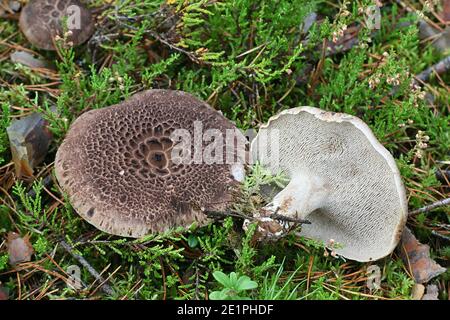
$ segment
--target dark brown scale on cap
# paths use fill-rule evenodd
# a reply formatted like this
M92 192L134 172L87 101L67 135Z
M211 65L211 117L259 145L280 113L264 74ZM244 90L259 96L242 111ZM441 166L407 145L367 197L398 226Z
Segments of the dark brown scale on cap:
M22 10L20 17L20 28L26 37L32 44L38 48L46 50L55 50L54 39L56 35L63 37L63 21L67 17L67 28L73 33L68 38L75 46L83 43L90 38L94 31L94 21L90 11L79 0L31 0Z
M242 180L243 162L235 164L199 163L177 163L171 158L172 150L179 142L171 140L171 134L177 129L186 129L194 142L194 121L201 121L204 133L207 129L218 129L225 139L227 130L232 130L245 145L246 139L230 121L208 105L189 94L180 91L162 90L150 90L135 95L121 104L85 113L74 122L56 155L55 168L57 178L63 190L67 193L74 208L84 219L103 231L121 236L140 237L148 233L163 232L171 228L179 226L187 227L196 221L200 226L208 222L203 210L214 211L225 211L233 199L232 192L237 183ZM231 151L223 147L223 159ZM202 141L202 150L211 142ZM232 156L238 156L238 151L234 148ZM191 144L191 155L195 147Z

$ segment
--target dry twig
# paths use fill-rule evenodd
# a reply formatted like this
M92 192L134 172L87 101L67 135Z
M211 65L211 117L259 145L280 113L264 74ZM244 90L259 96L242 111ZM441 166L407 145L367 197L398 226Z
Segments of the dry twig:
M450 198L446 198L446 199L441 200L433 203L424 207L411 211L409 213L410 216L415 215L421 213L430 211L440 207L450 205Z
M82 257L82 256L75 253L74 252L72 248L68 243L63 240L61 241L60 242L61 246L70 254L71 254L73 258L77 260L81 265L87 269L89 273L101 283L104 283L101 287L102 291L109 295L114 295L114 291L109 285L103 282L105 282L105 281L97 271L89 264L87 260Z
M414 77L420 82L426 82L430 77L433 72L435 72L440 75L450 70L450 55L449 55L437 63L430 67L426 69Z

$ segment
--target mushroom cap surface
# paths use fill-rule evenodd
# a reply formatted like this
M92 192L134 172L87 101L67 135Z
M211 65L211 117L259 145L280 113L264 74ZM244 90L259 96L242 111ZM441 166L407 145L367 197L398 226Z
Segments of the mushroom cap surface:
M231 121L205 103L191 95L181 91L163 90L149 90L134 95L120 104L86 112L75 120L56 154L55 173L60 186L66 192L73 207L84 219L102 231L117 235L137 238L150 233L162 232L175 227L188 227L194 222L203 225L210 221L203 211L224 211L232 201L235 187L239 184L233 172L241 172L245 170L236 148L223 147L223 155L232 153L235 163L195 163L192 156L191 162L173 161L172 150L179 142L174 140L172 134L178 129L185 129L195 139L195 121L201 121L204 130L214 129L224 133L230 130L236 133L238 139L246 139ZM195 149L192 144L189 149L194 156ZM209 143L202 141L202 149Z
M399 241L407 216L407 203L404 187L395 161L390 153L378 141L368 126L359 118L345 114L328 112L312 107L301 107L287 110L271 118L267 124L263 126L251 146L253 159L258 161L273 173L283 172L292 179L300 179L304 176L317 177L323 180L323 190L313 190L312 195L322 192L327 194L319 208L306 217L312 223L303 225L300 235L328 243L331 239L344 246L335 250L339 254L352 260L363 261L376 260L391 253ZM277 149L279 153L279 162L271 161L276 145L269 141L262 141L260 136L263 130L274 130L278 130L279 143ZM266 153L257 152L265 147Z
M40 49L49 50L55 50L54 39L56 35L63 36L63 25L62 21L66 16L68 29L73 33L68 37L68 41L72 41L75 46L83 43L90 38L94 31L94 21L90 11L78 0L31 0L21 11L19 22L20 28L28 40L35 46Z

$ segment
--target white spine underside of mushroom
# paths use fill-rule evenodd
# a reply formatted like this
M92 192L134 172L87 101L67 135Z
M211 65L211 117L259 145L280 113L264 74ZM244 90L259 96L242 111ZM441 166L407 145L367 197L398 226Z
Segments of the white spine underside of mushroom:
M341 248L336 249L337 253L352 260L363 261L376 260L390 254L397 244L407 216L407 205L405 193L398 169L392 156L377 140L367 125L358 118L345 114L333 113L310 107L300 107L287 110L271 118L267 125L263 126L251 146L253 159L259 162L274 174L282 172L290 178L289 184L273 198L265 208L266 214L275 213L296 219L306 219L311 221L311 225L303 225L300 235L327 243L331 239L340 244Z

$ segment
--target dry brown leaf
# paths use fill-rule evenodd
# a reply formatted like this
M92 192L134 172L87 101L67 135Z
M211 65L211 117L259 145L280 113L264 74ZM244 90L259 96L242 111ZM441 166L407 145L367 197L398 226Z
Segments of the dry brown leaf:
M17 50L10 54L10 58L13 63L18 63L31 68L46 68L48 67L48 63L44 60L39 58L34 57L32 54L26 51L21 51Z
M28 236L22 237L18 234L14 232L9 232L7 238L7 244L9 256L9 263L14 266L19 263L31 261L31 257L34 252L33 248L30 242Z
M47 154L48 148L51 142L52 135L47 126L47 122L41 113L34 113L13 122L7 129L7 133L9 138L12 157L15 164L16 172L17 176L25 175L32 176L34 167L42 162Z
M422 298L424 295L425 290L425 286L421 284L417 284L417 283L413 286L411 294L413 300L422 300Z
M411 271L416 283L425 283L437 276L446 271L446 269L442 267L430 258L429 246L420 243L409 229L405 228L403 232L400 247L400 254L405 264Z

